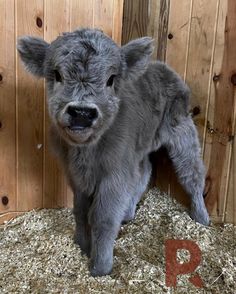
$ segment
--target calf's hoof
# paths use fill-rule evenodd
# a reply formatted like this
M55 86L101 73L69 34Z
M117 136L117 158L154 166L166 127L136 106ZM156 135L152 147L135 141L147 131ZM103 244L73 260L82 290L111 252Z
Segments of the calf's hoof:
M113 266L112 262L93 262L93 260L91 260L89 269L92 276L94 277L98 277L108 275L110 275L112 271L112 266Z
M195 209L191 209L190 214L191 218L197 222L203 225L208 226L209 226L210 222L209 214L208 213L206 209L206 208L199 209L193 208Z

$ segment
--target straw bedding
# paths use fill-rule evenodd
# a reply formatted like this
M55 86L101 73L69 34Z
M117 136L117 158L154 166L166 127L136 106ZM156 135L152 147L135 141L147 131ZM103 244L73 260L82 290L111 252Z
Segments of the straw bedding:
M81 255L79 247L73 244L73 238L74 220L70 209L46 209L30 212L0 226L0 293L182 293L235 293L236 270L235 247L235 237L236 227L228 224L222 226L214 225L207 227L197 224L191 220L184 208L171 198L155 189L148 192L140 204L134 221L122 227L119 235L116 241L114 253L114 268L111 276L96 278L90 276L88 270L88 259ZM165 286L165 269L164 240L173 239L186 239L196 241L202 252L202 261L197 270L204 283L204 288L200 289L193 286L188 280L189 275L179 276L177 288L174 290ZM182 250L178 252L179 263L188 260L188 253Z

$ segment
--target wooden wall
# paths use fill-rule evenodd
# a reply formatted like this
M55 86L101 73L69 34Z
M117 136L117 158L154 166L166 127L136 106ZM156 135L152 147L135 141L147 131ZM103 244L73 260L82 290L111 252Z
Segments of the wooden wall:
M218 222L236 222L236 146L235 139L236 105L235 101L236 89L236 0L124 0L124 15L122 43L125 43L134 38L148 35L155 38L155 50L153 58L165 61L177 71L190 87L192 92L191 102L193 119L198 129L202 148L202 155L207 169L205 195L205 200L212 219ZM188 204L188 199L178 183L165 150L162 150L152 158L156 167L155 184L184 203Z
M202 146L202 153L207 169L206 203L214 221L236 223L236 170L235 118L236 114L235 92L236 82L236 0L230 0L33 0L0 0L0 153L0 223L20 213L34 208L71 206L72 196L64 178L54 159L50 155L47 133L49 123L45 100L45 86L43 80L37 80L24 71L15 49L17 36L28 34L43 37L48 42L64 31L69 31L81 26L100 27L118 42L125 43L134 38L149 35L155 39L155 51L152 58L165 61L175 69L189 85L192 91L192 112L195 123L197 125ZM187 204L188 200L177 181L169 160L164 149L153 156L156 174L155 183L163 190Z
M26 72L22 65L16 52L16 40L19 35L31 35L38 36L50 41L63 32L73 30L78 27L98 27L114 38L116 42L121 43L121 38L123 7L123 0L0 0L0 223L20 213L34 208L71 206L72 200L72 195L57 164L50 154L47 133L49 123L45 100L45 86L43 80L36 79Z

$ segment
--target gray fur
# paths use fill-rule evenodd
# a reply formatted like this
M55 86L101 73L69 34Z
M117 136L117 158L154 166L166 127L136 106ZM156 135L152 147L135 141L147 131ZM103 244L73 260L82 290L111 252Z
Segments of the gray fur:
M120 48L108 37L98 30L83 29L58 37L51 45L37 38L23 37L18 40L18 51L27 69L32 73L46 78L48 93L48 102L52 125L51 137L55 152L62 163L74 193L74 212L76 223L75 241L87 255L91 256L90 269L92 275L97 276L109 274L112 270L114 241L117 236L122 221L130 221L134 216L136 205L147 187L151 172L149 153L157 150L162 146L166 147L172 160L181 183L190 196L192 205L190 213L193 219L204 225L209 225L209 217L203 201L203 193L205 173L200 154L199 142L196 129L189 114L189 89L175 72L162 62L149 62L152 51L152 40L148 38L137 39ZM98 116L91 127L71 132L71 118L68 112L68 105L72 107L85 107L97 110ZM106 83L111 75L115 75L114 84L108 87ZM56 82L56 69L62 77L62 81Z

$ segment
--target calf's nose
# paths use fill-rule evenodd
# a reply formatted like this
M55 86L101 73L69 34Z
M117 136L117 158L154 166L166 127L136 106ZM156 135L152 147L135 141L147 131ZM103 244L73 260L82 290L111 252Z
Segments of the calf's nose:
M86 127L91 127L94 120L98 117L98 113L96 108L82 107L69 106L67 109L67 113L69 114L70 118L70 128L73 130L77 130L82 129Z

